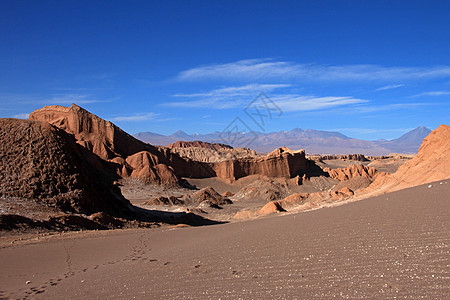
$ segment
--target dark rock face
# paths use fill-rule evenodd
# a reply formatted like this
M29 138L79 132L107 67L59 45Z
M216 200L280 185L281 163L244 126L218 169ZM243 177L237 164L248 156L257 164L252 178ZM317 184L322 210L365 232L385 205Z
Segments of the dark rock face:
M88 161L96 161L96 157L78 145L72 136L61 130L47 123L26 120L6 119L0 119L0 196L24 198L45 205L55 207L63 211L69 211L89 214L101 211L107 212L112 215L119 215L129 212L130 203L122 196L118 187L113 185L114 178L99 169L88 163Z

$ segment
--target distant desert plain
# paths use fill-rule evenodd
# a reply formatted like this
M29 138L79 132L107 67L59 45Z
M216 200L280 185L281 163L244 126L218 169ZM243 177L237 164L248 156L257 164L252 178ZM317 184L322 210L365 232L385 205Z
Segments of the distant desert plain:
M72 107L46 106L31 113L28 119L0 119L0 298L79 299L102 298L174 299L349 298L418 298L449 299L450 292L450 126L442 125L433 131L420 127L398 139L390 141L366 142L331 133L297 129L261 137L261 141L255 141L255 149L234 147L214 139L189 136L181 132L172 136L143 133L132 136L111 123L72 103ZM370 149L369 153L342 153L346 149ZM323 147L331 143L336 147L326 152ZM268 137L274 144L263 143Z

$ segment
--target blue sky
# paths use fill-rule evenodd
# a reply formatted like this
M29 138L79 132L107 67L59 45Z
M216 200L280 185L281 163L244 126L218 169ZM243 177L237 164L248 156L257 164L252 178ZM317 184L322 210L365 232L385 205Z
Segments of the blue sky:
M412 129L422 125L433 129L450 121L450 1L23 1L0 1L0 117L25 117L28 113L45 105L68 105L75 103L133 133L144 131L168 134L180 129L190 133L204 133L223 130L238 116L251 129L268 132L292 129L296 127L339 131L349 136L362 139L395 138ZM267 95L269 103L280 110L260 126L245 113L245 108L260 95Z

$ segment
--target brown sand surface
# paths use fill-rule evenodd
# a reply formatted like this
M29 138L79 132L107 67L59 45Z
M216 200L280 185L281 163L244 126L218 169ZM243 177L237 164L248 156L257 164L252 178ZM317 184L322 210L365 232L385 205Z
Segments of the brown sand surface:
M450 184L445 180L331 208L243 222L195 228L147 229L71 234L30 244L14 244L0 249L0 297L20 298L71 299L107 298L112 299L184 299L227 298L231 299L292 298L310 299L315 298L411 298L450 299Z

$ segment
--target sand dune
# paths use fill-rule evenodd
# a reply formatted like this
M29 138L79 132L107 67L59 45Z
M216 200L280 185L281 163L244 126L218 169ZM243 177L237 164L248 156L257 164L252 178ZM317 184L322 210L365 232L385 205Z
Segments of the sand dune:
M333 297L352 298L427 298L441 299L450 298L449 276L450 204L450 185L448 180L420 186L337 207L277 217L237 223L195 228L76 233L49 238L31 244L20 242L0 249L0 297L62 298L75 299L98 298L180 299L255 298L329 298Z

